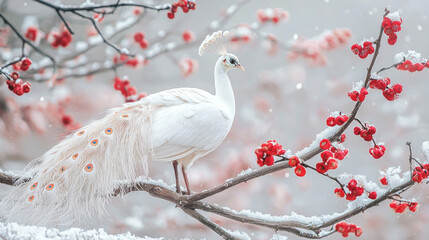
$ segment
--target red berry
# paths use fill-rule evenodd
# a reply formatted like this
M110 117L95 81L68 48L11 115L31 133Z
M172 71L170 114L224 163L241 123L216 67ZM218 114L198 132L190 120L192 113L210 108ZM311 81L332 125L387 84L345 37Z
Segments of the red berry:
M25 58L21 61L21 65L20 69L23 71L27 71L31 65L31 63L32 63L30 59L26 58Z
M362 87L359 94L359 101L362 102L365 100L365 97L368 93L367 89L364 87Z
M299 158L295 156L291 156L293 157L290 157L288 164L289 162L289 166L293 167L297 166L300 162Z
M25 35L25 37L31 41L36 41L37 37L38 30L37 27L29 27L26 32Z
M169 12L168 11L167 16L169 19L174 19L175 15L173 12Z
M384 185L388 185L388 184L386 176L383 176L380 180L381 184Z
M395 210L396 213L402 213L407 209L408 205L407 203L401 203Z
M320 162L316 164L316 168L317 172L322 173L322 174L327 172L329 170L327 165L326 165L322 162Z
M355 179L351 179L353 180L350 180L347 186L347 188L351 191L353 191L357 186L357 181Z
M355 235L358 237L360 237L362 235L363 231L360 227L357 227L355 231Z
M326 123L328 126L332 127L336 125L336 118L335 118L331 116L327 118Z
M23 84L22 89L24 94L25 93L29 93L31 89L31 84L29 82L25 82L27 83Z
M193 32L188 30L187 30L183 32L182 37L185 42L188 43L194 40L195 38L195 36Z
M335 123L340 126L344 124L348 119L349 118L345 115L341 115L337 117L336 116Z
M145 37L144 33L140 32L136 32L138 33L135 33L134 38L135 41L139 43L145 38Z
M62 120L63 125L68 125L72 123L73 121L72 117L68 115L63 115Z
M298 177L302 177L306 174L306 170L302 165L298 164L295 169L295 173Z
M327 168L333 170L337 168L338 166L338 162L334 159L332 158L328 160L327 163Z
M329 149L331 145L330 141L328 139L324 139L322 140L321 140L320 144L320 148L324 150Z
M396 93L394 94L400 94L402 91L402 85L400 84L394 84L392 87L394 92Z
M369 126L367 131L369 135L370 133L372 135L376 133L376 128L373 126Z
M140 42L140 46L142 49L146 49L148 47L148 43L146 39L144 39Z
M343 133L340 137L340 143L341 143L345 142L346 138L346 135L344 134Z
M394 201L390 203L389 206L391 209L396 210L397 206L398 208L398 203L395 201Z
M357 55L362 51L362 47L358 44L353 44L355 45L352 45L351 49L354 54Z
M270 155L266 157L265 160L265 164L268 166L270 166L274 164L274 157L271 155Z
M357 101L359 96L359 92L355 91L352 91L348 93L348 95L352 101Z
M356 126L354 129L354 134L356 135L360 135L362 130L360 130L362 129Z
M339 197L342 198L346 195L345 194L344 192L341 188L337 188L334 190L334 194Z
M321 154L321 157L324 163L325 162L328 160L328 159L333 157L333 153L331 151L325 150L327 151L323 151Z
M19 78L19 74L17 72L13 72L11 75L11 77L13 80L17 80Z
M352 201L356 200L356 195L349 193L347 193L346 196L346 200Z
M370 192L368 196L368 198L372 199L376 199L377 198L377 194L374 190L373 192Z
M416 212L418 210L419 206L417 202L413 202L409 203L409 210L412 212Z

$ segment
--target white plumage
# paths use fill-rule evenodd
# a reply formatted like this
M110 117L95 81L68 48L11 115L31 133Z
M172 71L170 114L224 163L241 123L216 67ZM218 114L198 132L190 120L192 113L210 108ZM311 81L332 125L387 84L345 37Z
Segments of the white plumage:
M180 88L163 91L146 97L137 102L126 104L121 107L111 109L105 117L76 131L26 167L24 176L1 202L0 215L3 220L35 225L55 225L68 224L78 219L84 214L97 214L103 212L111 194L121 180L133 181L140 176L148 176L148 161L173 162L176 178L177 189L179 193L177 166L181 165L188 193L190 193L186 172L194 161L217 148L228 134L234 118L235 110L235 101L230 81L226 73L230 69L237 68L243 70L236 56L226 53L223 43L225 34L219 31L207 37L200 48L200 54L209 47L216 45L216 51L222 54L216 63L214 72L216 92L215 96L203 90L192 88Z

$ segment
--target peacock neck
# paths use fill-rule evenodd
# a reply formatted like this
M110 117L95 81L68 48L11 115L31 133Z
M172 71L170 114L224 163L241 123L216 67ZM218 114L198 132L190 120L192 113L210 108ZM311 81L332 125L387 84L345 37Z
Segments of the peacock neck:
M235 100L233 91L230 80L227 74L227 71L223 65L221 57L217 62L215 66L214 76L215 82L215 88L216 92L215 96L218 100L224 107L227 114L232 118L234 118L235 112Z

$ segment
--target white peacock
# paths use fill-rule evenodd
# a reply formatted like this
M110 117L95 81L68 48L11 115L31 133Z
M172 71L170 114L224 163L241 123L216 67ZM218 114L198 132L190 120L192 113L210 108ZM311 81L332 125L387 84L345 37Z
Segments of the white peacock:
M200 56L206 51L212 51L221 55L215 65L214 72L216 95L194 88L175 88L150 95L136 102L112 109L105 117L82 128L55 146L39 158L32 161L24 170L24 175L6 197L1 201L0 215L3 220L20 222L24 224L51 225L66 224L80 218L82 214L98 214L103 211L112 191L118 187L118 182L122 180L132 181L143 175L148 176L148 161L173 162L176 180L176 191L181 194L177 167L181 167L188 194L191 193L186 172L193 162L217 148L226 137L232 125L235 112L235 101L232 87L227 72L231 69L243 69L236 56L227 52L225 46L227 32L218 31L206 37L199 49Z

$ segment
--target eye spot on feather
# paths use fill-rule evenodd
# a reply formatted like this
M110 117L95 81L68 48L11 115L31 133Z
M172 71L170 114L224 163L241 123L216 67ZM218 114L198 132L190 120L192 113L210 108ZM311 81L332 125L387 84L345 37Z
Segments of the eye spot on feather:
M81 131L77 133L78 136L82 136L85 132L86 131Z
M34 184L30 186L30 190L32 190L36 188L38 186L38 182L35 182Z
M87 172L92 172L93 170L93 164L89 164L85 166L84 170Z
M77 153L73 155L72 158L74 160L78 158L78 154Z
M98 139L95 139L91 141L90 144L90 145L95 146L97 146L98 142Z
M59 173L63 173L66 169L66 167L62 166L59 171Z
M124 118L128 118L130 116L127 114L125 114L120 117Z
M31 202L34 200L34 195L33 195L29 197L28 196L28 201Z
M113 132L112 128L109 128L105 130L105 134L108 135L112 134Z
M50 183L52 184L50 184L46 186L46 190L49 191L53 190L54 186L54 184Z

